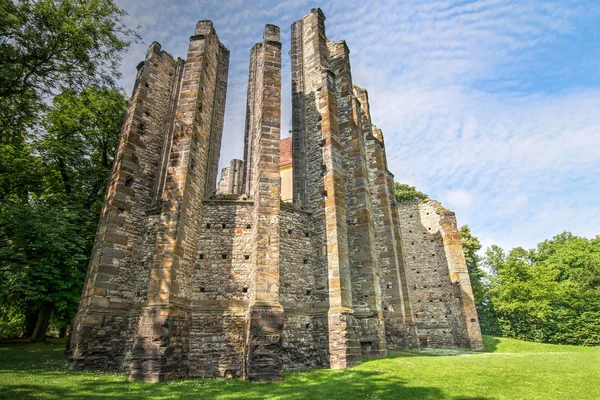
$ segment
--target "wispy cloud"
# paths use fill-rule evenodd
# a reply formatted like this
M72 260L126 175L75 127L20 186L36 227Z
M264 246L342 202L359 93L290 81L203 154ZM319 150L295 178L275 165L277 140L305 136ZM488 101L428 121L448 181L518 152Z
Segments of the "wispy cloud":
M222 164L242 153L246 85L249 49L261 36L265 22L281 26L284 55L289 49L290 25L314 7L323 7L329 39L345 39L351 50L353 80L369 90L374 121L384 130L390 168L398 180L415 185L457 212L458 223L469 224L485 244L494 243L507 247L532 245L565 229L587 237L600 233L600 184L600 52L599 3L592 1L527 1L493 0L331 1L320 5L312 1L200 1L118 0L119 4L129 12L130 25L141 25L146 45L135 45L123 61L123 85L130 91L136 66L154 39L175 56L185 57L188 39L198 19L212 19L222 41L231 51L230 69ZM283 133L286 137L291 111L289 57L283 56Z

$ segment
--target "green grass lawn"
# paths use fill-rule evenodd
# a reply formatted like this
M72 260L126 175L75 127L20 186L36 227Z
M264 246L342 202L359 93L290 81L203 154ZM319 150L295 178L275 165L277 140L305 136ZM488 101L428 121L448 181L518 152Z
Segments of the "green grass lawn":
M256 384L239 380L211 379L194 379L173 381L159 384L129 383L125 374L103 374L71 371L64 367L64 342L55 340L47 344L28 345L22 342L0 342L0 398L16 399L35 398L86 399L115 397L127 399L141 398L162 399L172 398L221 399L458 399L600 399L600 349L531 343L509 339L485 337L486 352L436 351L410 352L390 355L387 359L371 359L356 367L345 370L324 370L286 373L284 381Z

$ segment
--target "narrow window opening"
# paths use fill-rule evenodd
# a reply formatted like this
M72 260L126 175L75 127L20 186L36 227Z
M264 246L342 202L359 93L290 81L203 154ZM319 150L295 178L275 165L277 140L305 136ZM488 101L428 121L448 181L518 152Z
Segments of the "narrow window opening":
M306 290L306 295L311 295L311 290Z
M134 180L132 177L130 177L126 179L125 184L126 187L132 187Z
M248 288L247 287L243 287L242 291L244 292L242 293L247 293L248 292Z
M223 230L224 229L226 228L226 224L224 222L222 225Z
M211 228L211 224L209 223L206 224L206 229L210 229Z
M222 255L222 259L227 259L228 256L227 253L223 253Z
M251 229L251 225L249 224L247 224L246 227L246 229Z
M199 254L199 259L204 259L204 254Z
M308 259L304 259L303 262L304 264L308 264Z
M205 288L204 287L200 287L200 292L203 293L205 292Z
M251 259L250 258L250 255L246 254L245 256L244 254L244 258L247 260Z
M292 229L288 229L288 234L290 234L290 236L293 232L293 230Z

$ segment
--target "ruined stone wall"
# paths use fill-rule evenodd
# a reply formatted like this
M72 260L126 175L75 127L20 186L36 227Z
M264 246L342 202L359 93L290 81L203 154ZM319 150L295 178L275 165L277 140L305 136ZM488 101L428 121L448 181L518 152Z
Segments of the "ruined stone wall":
M223 124L229 52L220 42L210 21L199 21L190 42L186 61L173 59L154 42L140 67L123 129L78 313L73 323L69 362L73 367L95 370L129 370L131 380L157 381L183 377L242 377L252 380L281 379L283 369L342 368L362 362L362 356L385 356L387 349L426 346L482 347L479 325L454 214L434 202L395 204L393 175L388 170L383 134L371 121L367 91L353 85L347 44L327 40L322 10L315 9L292 25L292 144L293 204L280 201L281 47L279 27L266 25L262 41L251 49L243 162L235 159L225 170L216 194L216 182Z
M221 195L242 195L244 183L243 185L244 164L242 160L236 159L232 159L229 166L222 169L221 175L216 194Z
M415 322L419 329L419 336L422 346L441 347L456 346L479 349L482 343L469 279L461 248L460 253L449 251L448 246L456 246L456 242L449 242L450 237L455 240L458 234L454 214L442 207L439 203L432 201L399 203L398 207L400 215L407 279ZM476 323L477 329L472 328Z
M320 263L318 238L312 232L312 213L282 203L280 218L280 300L285 315L282 338L283 365L284 369L307 369L322 368L329 365L327 349L328 345L327 312L326 304L328 300L327 271L326 267Z
M201 377L241 377L243 373L244 338L246 311L252 297L255 277L251 274L254 260L253 250L254 239L252 227L253 202L225 200L206 200L204 206L197 249L197 259L191 281L196 290L192 298L192 323L190 335L189 366L189 375Z

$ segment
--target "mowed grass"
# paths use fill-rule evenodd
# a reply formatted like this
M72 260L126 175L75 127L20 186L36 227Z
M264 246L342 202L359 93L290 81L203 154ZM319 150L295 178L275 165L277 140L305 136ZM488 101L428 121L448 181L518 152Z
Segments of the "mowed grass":
M29 345L22 342L0 343L0 398L13 399L39 398L48 399L146 398L151 399L340 399L554 399L600 399L600 349L531 343L509 339L485 337L486 350L482 352L440 351L405 352L391 355L385 359L369 359L359 366L345 370L323 370L286 373L283 381L255 384L240 380L212 379L192 379L167 382L159 384L129 383L125 374L103 374L72 371L65 368L64 341L55 340L45 345Z

